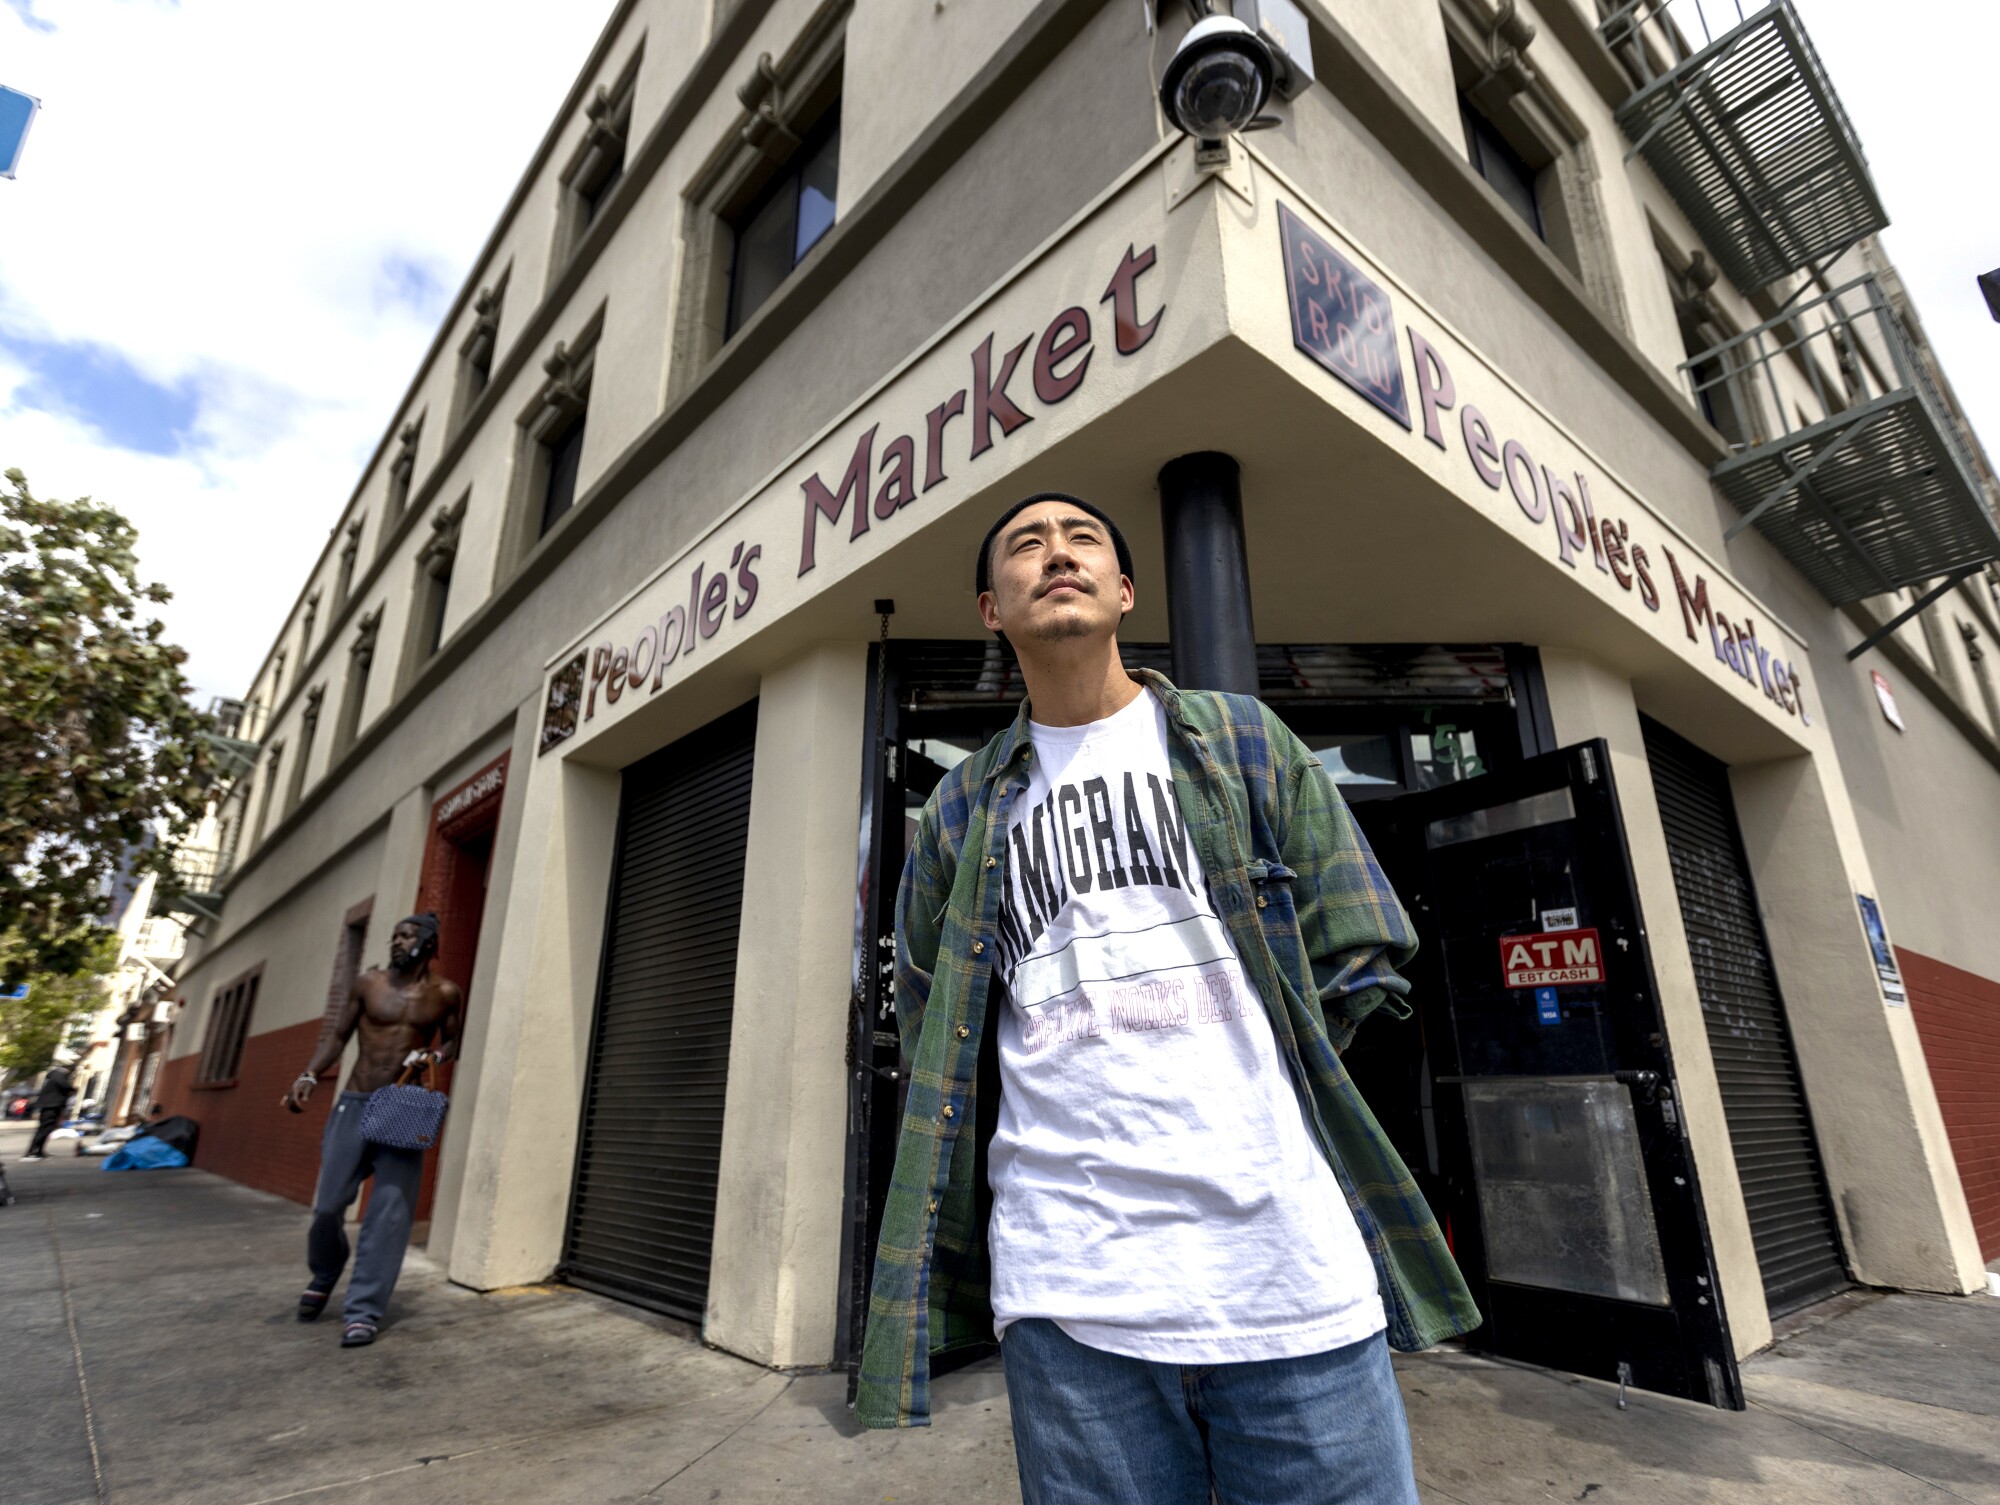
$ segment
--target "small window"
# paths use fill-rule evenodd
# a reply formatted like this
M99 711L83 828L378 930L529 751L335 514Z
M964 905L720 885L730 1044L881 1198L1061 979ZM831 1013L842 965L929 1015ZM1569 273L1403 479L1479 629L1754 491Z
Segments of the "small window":
M442 643L452 571L451 561L447 559L430 572L431 587L428 594L423 631L424 654L426 658L434 655Z
M458 382L453 404L452 425L455 431L484 394L490 382L497 349L497 339L506 283L504 275L497 283L480 291L475 300L473 326L460 347Z
M302 665L310 656L314 630L316 625L321 597L318 589L314 589L306 596L302 617L300 651Z
M1461 95L1460 109L1470 163L1507 205L1538 238L1546 238L1536 190L1537 173L1470 102Z
M257 812L251 834L252 847L262 841L273 804L273 796L284 761L284 745L281 741L271 743L266 750L264 775L257 793Z
M589 122L582 142L563 174L562 202L558 217L556 269L565 264L599 216L624 174L630 133L637 66L636 59L615 86L599 87L586 110Z
M325 684L314 686L306 692L302 712L297 751L293 759L283 811L288 815L297 805L304 790L308 766L320 716L325 690Z
M1673 302L1696 401L1702 415L1732 448L1740 449L1757 442L1756 400L1745 373L1728 369L1723 358L1713 354L1734 332L1709 296L1719 273L1702 252L1694 252L1685 266L1677 265L1678 256L1661 246L1662 264Z
M215 995L204 1039L195 1085L210 1088L235 1086L261 980L261 966L223 986Z
M334 600L334 612L337 616L348 602L352 589L359 546L365 519L358 518L348 524L340 553Z
M437 652L444 640L456 554L459 546L462 523L469 501L469 492L450 508L440 508L431 521L431 534L417 556L416 591L403 667L402 684L406 685Z
M545 443L546 473L542 494L538 536L545 535L574 504L586 424L584 414L579 413L552 440Z
M379 604L375 610L360 617L349 651L349 667L342 693L332 749L332 757L337 760L358 738L383 611Z
M422 422L420 418L404 425L399 435L399 448L390 463L384 530L378 548L385 547L405 509L411 492Z
M837 107L733 226L735 245L725 337L732 337L785 280L834 223L838 199L839 116Z

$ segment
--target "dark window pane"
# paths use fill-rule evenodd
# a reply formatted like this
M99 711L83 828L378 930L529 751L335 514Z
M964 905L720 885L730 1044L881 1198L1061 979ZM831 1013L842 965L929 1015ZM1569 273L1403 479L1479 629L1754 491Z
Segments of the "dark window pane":
M1472 165L1530 230L1540 239L1544 235L1535 192L1535 173L1483 116L1461 101L1461 109Z
M624 148L621 142L613 158L581 189L583 211L581 228L586 228L593 223L600 208L622 176L624 167Z
M727 333L732 336L784 280L792 268L797 200L797 177L789 175L780 180L770 198L738 230Z
M586 419L580 416L550 447L540 531L544 535L574 503Z
M800 261L835 222L840 128L837 120L813 150L801 170L793 265Z
M451 581L451 571L447 569L440 575L434 576L428 604L429 615L426 629L425 650L426 656L434 655L441 645Z

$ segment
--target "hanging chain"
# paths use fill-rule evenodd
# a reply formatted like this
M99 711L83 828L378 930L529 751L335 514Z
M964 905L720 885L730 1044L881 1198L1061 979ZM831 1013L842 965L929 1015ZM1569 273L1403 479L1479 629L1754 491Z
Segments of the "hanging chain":
M889 640L889 623L895 609L893 599L879 599L874 603L880 619L873 715L873 742L881 748L885 724L886 665ZM895 759L888 749L884 748L884 769L888 776L894 776Z

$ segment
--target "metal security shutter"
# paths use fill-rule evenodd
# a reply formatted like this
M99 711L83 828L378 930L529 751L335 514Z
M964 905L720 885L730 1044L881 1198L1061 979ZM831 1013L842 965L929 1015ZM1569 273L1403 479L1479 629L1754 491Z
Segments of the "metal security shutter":
M1847 1285L1839 1240L1795 1056L1737 826L1725 765L1651 720L1643 720L1644 737L1727 1121L1769 1308L1775 1317Z
M626 770L623 781L617 854L569 1226L561 1274L577 1284L697 1322L703 1317L709 1276L750 810L755 714L754 702Z

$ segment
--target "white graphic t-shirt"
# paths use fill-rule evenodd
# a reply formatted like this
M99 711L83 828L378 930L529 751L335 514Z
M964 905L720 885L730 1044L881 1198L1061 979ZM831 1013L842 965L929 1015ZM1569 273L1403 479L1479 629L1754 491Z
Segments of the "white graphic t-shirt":
M1320 1353L1373 1335L1386 1325L1374 1269L1334 1173L1313 1143L1271 1025L1208 895L1198 856L1174 801L1163 703L1146 690L1122 711L1091 725L1060 729L1032 723L1031 784L1011 810L996 972L1009 998L998 1019L1002 1098L990 1151L992 1299L997 1329L1023 1318L1053 1319L1076 1341L1128 1357L1178 1363L1240 1362Z

